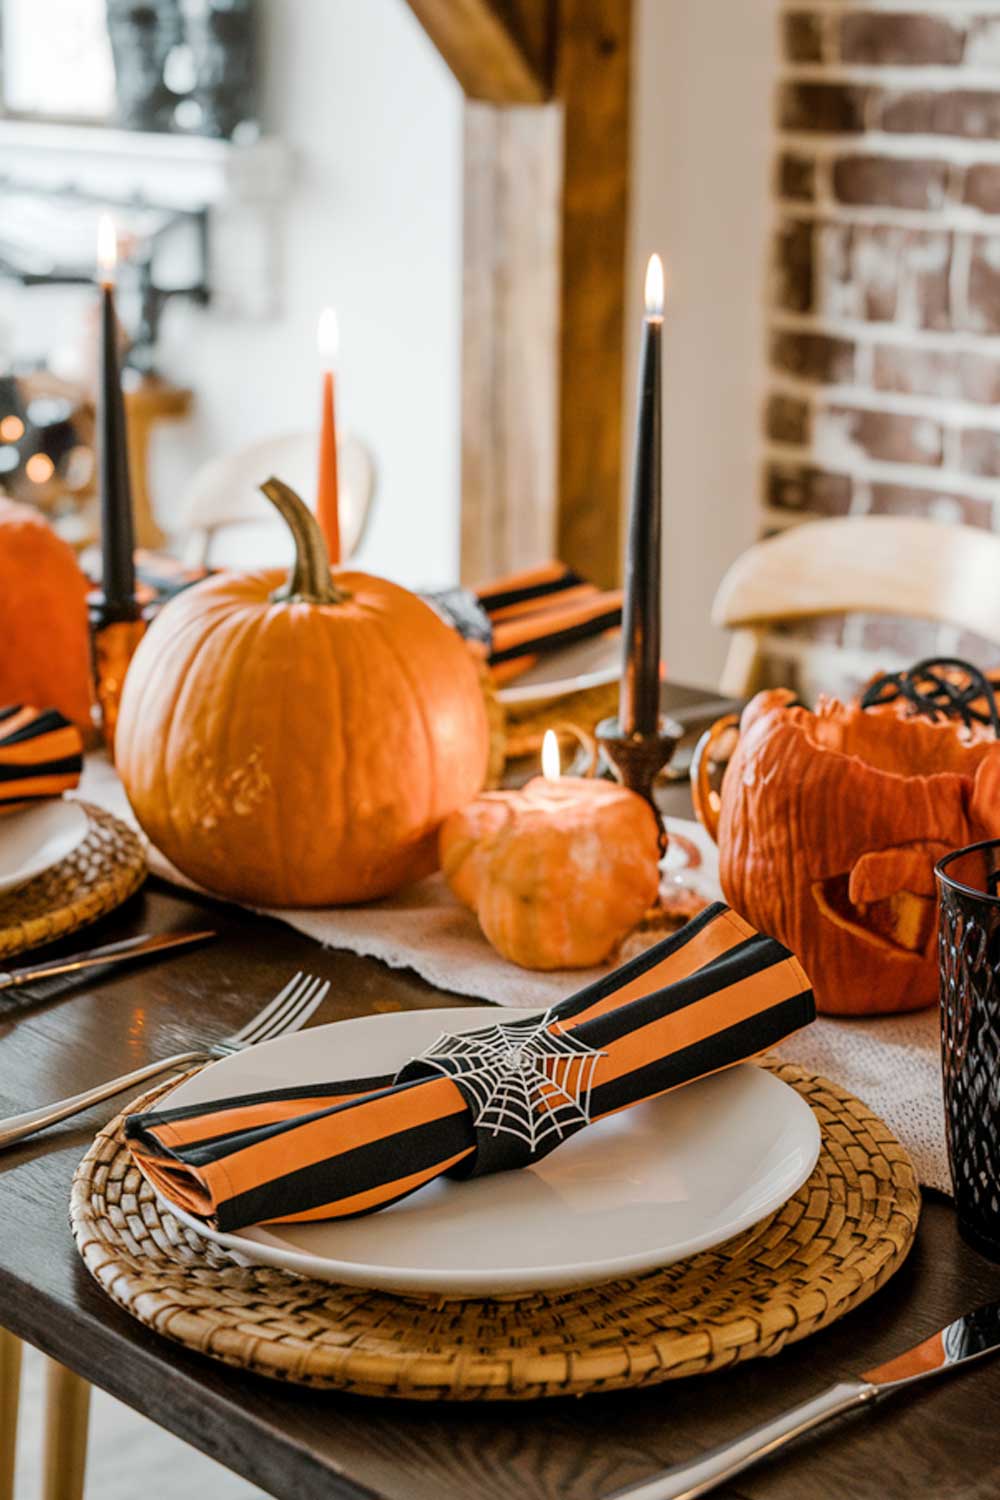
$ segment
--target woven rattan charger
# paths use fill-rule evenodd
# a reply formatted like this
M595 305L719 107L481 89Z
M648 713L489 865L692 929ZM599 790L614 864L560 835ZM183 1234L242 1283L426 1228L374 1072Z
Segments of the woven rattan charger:
M88 1270L111 1297L149 1328L235 1367L309 1386L400 1398L435 1400L520 1400L634 1387L709 1371L777 1351L834 1321L876 1291L903 1262L916 1232L920 1200L915 1171L902 1145L870 1111L843 1089L790 1064L770 1065L808 1101L822 1126L822 1150L812 1177L780 1210L736 1239L660 1271L587 1289L507 1299L450 1301L410 1298L322 1283L275 1270L245 1266L180 1224L156 1198L127 1155L120 1116L97 1137L75 1175L71 1205L72 1230ZM146 1094L143 1109L164 1091Z
M148 866L140 837L126 824L106 811L81 800L76 800L90 822L87 835L69 855L17 889L0 896L0 959L4 959L64 936L100 918L124 902L144 882Z

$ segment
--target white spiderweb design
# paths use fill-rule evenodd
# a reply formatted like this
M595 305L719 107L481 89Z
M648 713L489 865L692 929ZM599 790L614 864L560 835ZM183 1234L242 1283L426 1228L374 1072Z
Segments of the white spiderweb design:
M464 1092L475 1103L474 1125L494 1135L513 1135L534 1153L554 1134L561 1138L590 1122L591 1085L596 1064L605 1055L568 1034L548 1029L554 1025L551 1011L536 1021L501 1023L466 1034L442 1034L420 1059L443 1074L460 1081Z

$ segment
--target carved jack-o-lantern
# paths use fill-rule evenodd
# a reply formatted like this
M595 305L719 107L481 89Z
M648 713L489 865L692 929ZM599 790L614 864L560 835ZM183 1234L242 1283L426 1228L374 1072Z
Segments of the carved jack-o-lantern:
M742 714L739 739L723 778L718 820L721 882L727 901L754 926L778 938L796 953L810 976L821 1011L858 1014L912 1010L930 1004L937 995L934 863L951 849L1000 834L1000 744L993 735L954 722L904 716L899 703L875 710L823 700L815 713L795 704L792 694L781 690L758 693Z

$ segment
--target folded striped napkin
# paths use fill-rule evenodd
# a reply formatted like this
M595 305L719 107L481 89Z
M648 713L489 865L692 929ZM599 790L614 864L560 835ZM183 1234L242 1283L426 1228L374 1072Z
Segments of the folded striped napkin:
M541 655L616 628L621 625L623 596L620 590L603 591L560 562L550 562L499 579L473 590L453 589L425 597L464 637L484 647L495 682L504 683L526 671Z
M306 1085L127 1117L126 1135L139 1168L163 1195L226 1232L255 1223L315 1220L364 1214L396 1202L442 1174L470 1177L529 1165L590 1123L758 1054L814 1019L814 1005L807 977L787 948L756 931L719 902L677 933L544 1013L450 1037L446 1034L393 1076Z
M0 707L0 813L22 808L32 803L60 795L78 784L82 770L82 737L77 727L53 709L42 710L21 706Z

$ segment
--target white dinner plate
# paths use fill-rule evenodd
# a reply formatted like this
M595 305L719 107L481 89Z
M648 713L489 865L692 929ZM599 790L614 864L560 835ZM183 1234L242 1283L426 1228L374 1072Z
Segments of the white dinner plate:
M541 704L569 693L582 691L616 681L621 674L622 650L620 630L614 630L575 643L560 650L544 654L534 665L508 685L497 689L497 698L503 703L525 707Z
M82 807L72 800L54 798L23 809L5 814L0 819L0 892L13 890L67 857L88 835L89 821Z
M815 1115L799 1095L769 1072L744 1064L589 1126L532 1167L463 1182L439 1179L386 1210L352 1220L258 1226L232 1234L218 1233L166 1200L175 1215L200 1233L250 1260L325 1280L395 1291L473 1296L572 1287L657 1268L724 1241L779 1208L810 1175L819 1153L820 1135ZM316 1027L226 1058L180 1085L160 1106L173 1108L249 1091L390 1072L432 1044L444 1030L456 1032L531 1014L522 1010L477 1007L392 1013Z

